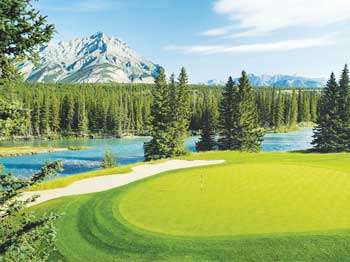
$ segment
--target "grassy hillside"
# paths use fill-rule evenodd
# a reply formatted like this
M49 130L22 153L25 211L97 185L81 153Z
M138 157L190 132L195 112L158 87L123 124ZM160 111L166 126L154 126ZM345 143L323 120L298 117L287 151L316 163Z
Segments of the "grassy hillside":
M48 202L34 208L38 213L53 210L65 213L57 222L58 232L57 251L52 256L53 260L59 258L65 261L133 261L137 260L196 261L220 260L241 261L345 261L350 255L350 162L350 154L332 154L326 155L294 153L273 153L245 154L233 152L212 152L212 153L188 155L187 159L226 159L225 164L169 172L119 188L95 194L62 198Z

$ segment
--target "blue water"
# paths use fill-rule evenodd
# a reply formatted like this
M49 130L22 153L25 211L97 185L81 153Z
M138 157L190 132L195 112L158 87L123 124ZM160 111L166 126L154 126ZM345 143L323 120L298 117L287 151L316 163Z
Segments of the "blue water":
M67 140L47 141L37 140L29 141L1 142L0 146L28 145L33 146L50 146L57 147L80 146L87 146L91 148L80 151L69 151L46 154L0 158L0 163L5 166L5 172L11 171L14 175L22 177L27 177L37 172L47 159L51 161L59 159L64 160L64 171L57 176L67 176L83 172L94 170L101 168L101 162L107 148L113 152L117 157L117 161L118 165L125 165L137 162L143 161L143 143L150 138L123 138L121 139L96 139L74 140ZM278 151L290 151L307 149L311 147L312 135L312 129L304 129L299 131L286 133L277 133L267 134L263 143L263 151L267 152ZM186 142L186 148L195 152L195 143L199 137L190 137Z

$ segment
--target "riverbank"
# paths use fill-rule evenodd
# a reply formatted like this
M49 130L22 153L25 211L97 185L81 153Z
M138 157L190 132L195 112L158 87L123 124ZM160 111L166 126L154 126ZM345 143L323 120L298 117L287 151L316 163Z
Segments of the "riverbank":
M0 147L0 157L8 157L17 156L32 155L43 154L60 152L69 151L84 150L89 148L87 147L82 146L80 147L73 147L75 146L64 148L57 148L45 147L39 146L41 147L31 146L15 146L11 147Z

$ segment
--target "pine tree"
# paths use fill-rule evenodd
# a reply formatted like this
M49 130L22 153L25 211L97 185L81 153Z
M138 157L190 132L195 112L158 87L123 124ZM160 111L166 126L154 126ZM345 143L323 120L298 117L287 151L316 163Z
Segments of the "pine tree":
M289 114L289 121L288 126L289 124L289 129L291 129L295 128L297 124L298 112L298 106L297 95L295 89L294 89L292 94Z
M111 168L116 166L116 160L115 160L116 158L114 154L109 150L107 149L105 152L105 154L102 165L104 169L105 168Z
M275 128L276 126L276 120L275 118L276 114L275 114L277 91L276 87L274 86L272 90L271 106L270 109L270 126L271 128Z
M317 126L314 130L314 139L312 143L314 145L315 149L321 152L338 152L343 151L344 147L340 139L339 135L339 131L341 131L342 121L339 112L340 107L342 106L338 103L342 100L339 86L338 85L334 73L332 73L328 82L322 94L319 104L318 108L317 121Z
M59 215L54 213L38 215L28 210L27 205L35 201L38 196L28 198L24 197L23 192L33 186L39 184L48 178L56 174L56 170L62 171L62 164L59 160L52 163L48 162L41 169L39 173L35 174L28 179L16 178L11 173L7 174L2 173L4 167L0 166L0 248L0 261L49 261L48 257L54 246L56 235L54 224Z
M303 102L303 98L302 91L300 88L298 91L298 115L297 122L300 123L304 121L304 115Z
M88 119L86 115L85 99L83 98L81 99L77 99L75 109L75 120L76 124L75 125L76 131L78 135L83 136L87 134L88 132Z
M237 105L237 88L234 83L232 77L229 77L228 81L225 87L220 104L219 110L220 112L220 127L221 131L219 140L218 141L218 145L220 150L233 150L238 149L239 146L236 143L235 138L234 140L236 128L235 123L236 125L235 119L237 119L237 111L235 106Z
M317 97L315 93L313 92L310 96L310 121L315 123L317 119Z
M40 111L39 104L38 100L35 100L33 107L31 116L32 130L34 136L39 136L40 134Z
M25 60L35 61L39 58L37 54L39 47L50 41L55 31L54 25L47 23L47 17L40 14L40 12L33 7L32 1L28 0L2 0L0 3L0 56L0 83L4 82L17 81L20 77L16 64Z
M49 105L46 94L43 99L43 102L41 107L40 116L40 134L44 136L48 135L50 132L50 109Z
M66 95L63 100L61 111L62 127L61 129L69 133L73 131L74 126L75 106L74 97L73 99L72 95Z
M50 122L51 130L55 133L57 133L60 127L60 112L58 99L54 96L53 96L51 100L51 107Z
M173 138L171 145L171 156L179 156L185 154L184 141L188 135L188 130L190 122L191 113L190 102L190 94L188 84L188 77L185 68L181 68L181 71L179 76L177 86L174 82L172 78L171 79L169 89L170 105L170 109L175 110L169 112L169 119L173 122L168 124L172 129L171 131Z
M238 84L236 109L238 112L238 119L234 120L236 122L235 127L235 140L239 150L244 151L248 151L255 152L261 150L261 143L263 140L264 133L262 129L258 127L258 122L257 109L254 94L251 87L249 83L249 78L244 70Z
M342 72L341 78L339 82L339 116L341 120L341 123L339 135L340 142L339 143L343 145L343 151L350 151L350 83L348 66L346 64Z
M196 144L196 150L199 151L208 151L215 150L217 145L215 136L216 136L215 130L216 126L216 122L213 110L210 106L206 106L203 116L202 123L202 128L201 135L199 140Z
M153 102L151 106L150 127L150 134L152 137L151 141L144 143L144 156L146 161L154 160L159 159L166 158L171 156L171 148L169 148L170 142L174 139L171 132L169 132L169 122L170 109L169 92L164 69L161 69L159 74L155 82L155 85L152 91Z
M303 97L303 101L302 105L304 106L302 106L303 114L302 112L303 120L301 121L305 122L309 122L311 121L311 117L310 102L309 96L305 93L304 93Z
M274 124L274 128L278 130L280 128L281 128L284 123L283 118L284 120L284 103L282 93L283 92L279 91L278 94L277 100L275 108L275 110L274 115L275 113L274 120L275 120Z

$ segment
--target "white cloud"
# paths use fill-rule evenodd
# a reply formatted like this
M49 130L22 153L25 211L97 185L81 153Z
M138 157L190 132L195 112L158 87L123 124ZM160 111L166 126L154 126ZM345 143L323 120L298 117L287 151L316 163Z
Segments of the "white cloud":
M214 11L219 14L227 16L232 22L229 26L214 28L202 33L204 35L215 36L227 34L235 28L243 29L243 32L238 33L237 36L247 36L264 34L276 30L292 26L306 26L311 27L329 25L341 21L350 20L350 0L216 0L214 4Z
M218 36L225 35L231 31L234 27L235 26L226 26L224 27L218 28L214 28L206 31L202 33L201 34L201 35L210 36Z
M292 40L281 41L279 42L261 43L242 45L235 45L231 46L227 45L203 45L183 46L179 46L173 45L165 47L166 50L176 51L188 54L200 54L204 55L217 54L230 54L243 53L270 52L287 51L306 48L323 46L328 45L332 45L334 42L328 37L320 37L318 38L312 38Z

